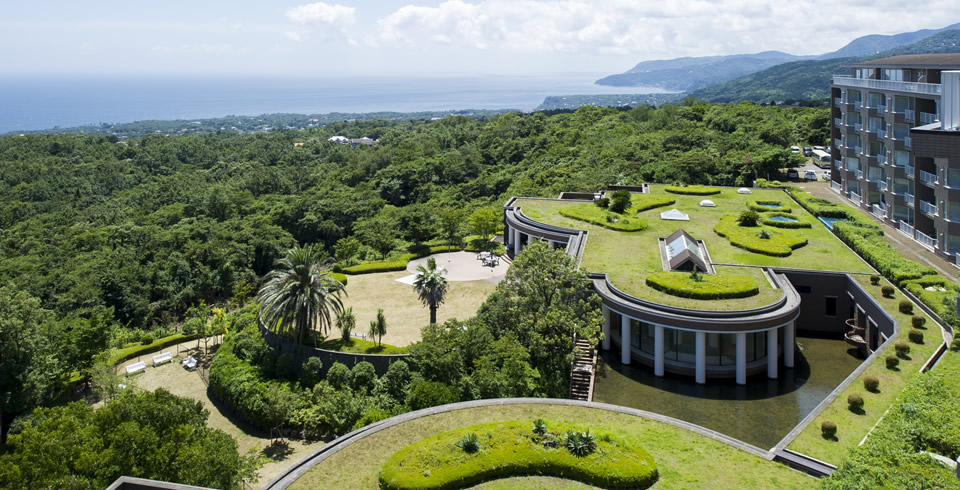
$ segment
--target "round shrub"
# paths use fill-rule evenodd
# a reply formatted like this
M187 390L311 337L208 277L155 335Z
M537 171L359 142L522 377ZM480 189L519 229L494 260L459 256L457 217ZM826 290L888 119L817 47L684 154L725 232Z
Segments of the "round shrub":
M351 371L351 382L352 388L356 391L360 391L367 392L371 391L376 382L377 378L374 366L370 362L364 361L355 365Z
M883 287L882 285L881 291L883 296L888 298L893 297L894 293L894 289L893 287L888 285L884 285Z
M894 344L897 357L902 358L907 356L911 350L909 344L903 341L899 341Z
M911 319L912 328L919 329L925 328L926 318L922 316L918 315L914 315Z
M913 303L906 299L901 299L898 305L900 312L906 314L913 314Z
M923 338L924 336L922 331L915 329L911 329L908 334L908 337L911 342L918 344L923 344Z
M866 390L870 392L877 392L880 382L878 378L874 376L868 376L864 378L863 384Z
M596 206L597 206L604 209L608 208L610 204L610 199L605 197L604 198L596 199L598 200L594 201Z
M329 384L334 388L339 390L350 385L352 376L349 368L344 364L337 362L332 365L328 371L326 377Z
M831 438L835 437L837 430L837 426L835 422L829 421L824 421L821 425L822 434L824 438Z
M295 378L294 361L293 355L289 353L279 355L275 360L273 372L276 378L291 380Z
M321 378L321 373L323 366L321 359L317 357L310 357L303 363L301 368L300 383L303 388L312 388Z
M747 227L752 227L757 226L760 219L760 215L756 211L744 211L738 216L737 221L740 226Z
M475 433L471 433L466 435L458 441L457 445L460 449L469 454L476 453L479 449L479 438Z
M887 369L895 369L898 365L900 361L900 359L896 356L892 355L888 355L885 359Z
M631 195L629 191L623 190L618 190L613 193L609 206L609 210L618 213L624 213L630 205Z
M847 400L849 409L854 412L862 410L864 403L862 396L856 393L853 393L848 396Z
M153 335L148 333L143 335L140 340L142 345L148 345L153 343L155 339Z
M879 275L871 275L870 277L870 281L872 285L879 285L880 279L881 279Z

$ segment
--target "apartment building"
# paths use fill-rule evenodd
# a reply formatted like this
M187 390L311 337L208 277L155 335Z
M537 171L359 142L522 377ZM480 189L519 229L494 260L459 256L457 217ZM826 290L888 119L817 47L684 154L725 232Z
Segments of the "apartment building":
M903 55L851 65L849 75L833 77L831 85L831 154L834 164L831 175L833 189L931 251L951 262L960 264L960 105L960 53L949 54Z

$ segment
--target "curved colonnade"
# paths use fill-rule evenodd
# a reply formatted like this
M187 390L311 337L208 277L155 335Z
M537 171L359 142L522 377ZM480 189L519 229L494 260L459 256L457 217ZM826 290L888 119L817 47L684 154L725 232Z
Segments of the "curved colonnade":
M637 362L652 367L656 376L663 376L667 372L695 377L697 383L705 383L708 378L734 378L738 384L746 384L747 376L765 371L770 380L778 377L781 356L785 368L794 367L796 323L800 308L800 296L786 277L769 269L763 269L770 284L783 292L772 304L753 309L728 311L694 310L651 302L626 294L615 287L605 273L588 273L595 289L602 299L604 319L602 349L609 350L615 345L619 348L623 365ZM516 255L530 239L546 240L554 247L564 247L579 265L589 232L544 224L523 215L520 207L515 205L517 198L511 198L504 207L504 241L508 251Z

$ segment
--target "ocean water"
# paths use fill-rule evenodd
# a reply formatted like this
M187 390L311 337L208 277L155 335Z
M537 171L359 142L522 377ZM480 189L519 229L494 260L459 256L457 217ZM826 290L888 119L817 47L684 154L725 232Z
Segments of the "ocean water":
M633 87L605 87L592 84L597 76L574 75L546 77L490 77L390 78L386 77L290 79L242 78L29 78L5 77L0 80L0 134L12 131L70 127L86 124L119 123L150 119L189 119L285 112L290 113L319 114L334 112L358 113L387 111L406 112L469 109L532 109L541 104L546 96L645 93L665 93L657 88Z

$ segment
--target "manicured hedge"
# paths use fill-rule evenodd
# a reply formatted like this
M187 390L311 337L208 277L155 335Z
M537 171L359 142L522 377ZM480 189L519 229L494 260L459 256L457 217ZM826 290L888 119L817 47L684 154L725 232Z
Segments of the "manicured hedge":
M665 196L645 194L632 194L631 209L632 210L637 213L660 207L672 205L676 203L676 199L669 196Z
M532 421L512 421L478 425L433 435L408 446L394 454L384 465L379 475L380 489L447 489L467 487L489 480L514 476L534 475L559 477L605 488L648 488L656 482L659 476L654 458L642 448L628 445L612 434L596 433L597 450L584 457L573 456L564 446L564 434L569 430L583 431L586 427L576 427L547 421L548 439L556 440L556 447L545 447L540 436L532 434ZM479 436L479 450L471 454L457 448L457 442L469 433Z
M789 188L790 186L779 181L773 180L768 180L761 178L759 178L754 181L754 186L758 188Z
M665 186L666 193L667 192L684 195L698 195L702 196L719 194L722 190L715 187L711 187L696 185L691 186L686 186L682 187L678 186Z
M348 281L348 280L345 274L339 273L331 273L329 274L331 278L336 280L343 284L345 286L347 285Z
M792 213L792 208L781 201L777 200L749 200L745 203L749 209L762 213L769 212ZM771 205L777 205L782 206L779 208L774 208L763 206L764 204Z
M773 227L794 229L805 228L811 228L813 224L808 221L803 220L798 216L792 215L788 212L769 212L761 214L761 220L762 224ZM778 221L771 219L778 216L792 218L796 220L792 222Z
M759 290L758 285L754 279L748 276L732 274L701 274L699 282L694 280L689 273L681 272L658 272L646 276L646 284L655 289L676 296L695 299L704 299L708 300L719 299L744 298L758 294Z
M842 222L836 222L833 229L838 237L852 248L886 277L896 284L902 284L906 281L920 278L924 276L936 274L935 270L928 266L923 266L906 258L884 241L881 235L871 233L866 235L860 232L861 227Z
M647 228L647 222L640 218L623 215L602 209L591 204L579 204L581 205L562 207L559 211L561 215L590 223L613 230L630 232L643 230ZM608 221L608 219L618 220L614 222Z
M130 359L158 351L166 347L189 340L196 338L196 335L191 335L176 334L158 339L147 345L138 345L117 349L111 352L108 364L115 365Z
M405 270L409 260L391 260L389 261L382 261L370 262L344 268L343 273L351 275L373 273Z
M737 216L731 215L724 215L713 229L717 234L728 239L732 245L756 253L773 256L784 257L791 255L792 250L806 245L808 241L801 233L793 230L758 227L742 227L737 224ZM771 236L767 239L759 238L759 230L764 230Z

